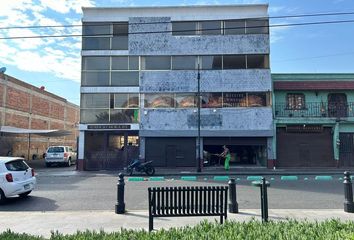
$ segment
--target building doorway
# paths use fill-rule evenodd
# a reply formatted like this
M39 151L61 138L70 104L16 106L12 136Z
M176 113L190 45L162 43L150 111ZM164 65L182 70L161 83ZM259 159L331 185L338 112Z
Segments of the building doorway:
M348 111L347 98L346 94L342 93L331 93L333 94L328 94L328 113L329 117L333 117L337 118L346 117L348 116Z

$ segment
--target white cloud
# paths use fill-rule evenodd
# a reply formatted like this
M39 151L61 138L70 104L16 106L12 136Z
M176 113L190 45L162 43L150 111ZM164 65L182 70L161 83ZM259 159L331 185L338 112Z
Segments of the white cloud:
M15 66L19 69L25 71L49 73L61 78L80 82L80 61L81 38L68 38L60 37L58 38L26 38L6 40L0 40L0 60L2 64ZM81 6L94 6L94 1L90 0L0 0L3 6L0 10L0 18L2 27L25 26L38 26L51 25L58 26L75 24L80 26L81 10ZM66 28L56 27L54 28L22 28L6 29L0 30L0 36L7 37L39 36L48 35L75 34L81 34L81 27L70 27ZM52 10L60 14L49 15Z

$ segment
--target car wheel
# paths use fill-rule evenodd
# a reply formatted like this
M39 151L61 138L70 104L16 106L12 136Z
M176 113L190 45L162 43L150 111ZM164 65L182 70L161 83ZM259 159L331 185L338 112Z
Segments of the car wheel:
M1 189L0 190L0 204L4 203L6 199L5 195Z
M24 198L28 196L31 192L32 191L30 191L20 194L19 195L20 198Z
M67 163L67 167L70 167L71 165L71 158L69 158Z

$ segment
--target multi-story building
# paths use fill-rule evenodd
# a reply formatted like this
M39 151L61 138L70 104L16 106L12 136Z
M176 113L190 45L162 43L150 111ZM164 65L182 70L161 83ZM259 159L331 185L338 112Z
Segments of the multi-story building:
M272 86L269 62L269 34L267 4L247 5L191 6L167 7L88 8L83 8L83 23L81 107L79 151L79 159L84 160L85 170L123 168L133 158L141 157L146 160L153 160L155 166L179 167L200 166L199 155L210 163L219 163L219 159L214 155L222 151L222 145L227 145L232 154L232 164L245 164L267 166L267 161L273 159L272 145L273 126L271 100Z
M5 74L1 73L0 76L0 127L5 131L0 131L0 157L9 154L16 156L23 156L29 159L41 158L49 145L67 145L76 148L77 137L78 135L77 127L79 120L79 106L69 102L65 99L61 97L46 91L44 87L39 88L24 82ZM46 136L34 134L26 134L26 132L35 132L39 130L46 133L46 130L63 130L67 133L71 132L70 135L58 137L52 137L56 134L50 134Z
M274 134L274 150L276 154L275 166L279 167L343 167L354 166L354 74L272 74L274 91L274 111L276 130L276 134Z

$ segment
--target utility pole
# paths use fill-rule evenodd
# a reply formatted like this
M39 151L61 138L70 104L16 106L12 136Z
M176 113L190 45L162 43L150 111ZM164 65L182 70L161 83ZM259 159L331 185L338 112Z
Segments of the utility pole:
M197 120L198 128L197 147L197 172L201 172L201 163L200 142L200 136L201 122L200 124L201 118L200 112L201 110L201 102L200 85L200 67L198 62L198 70L197 74L198 90L197 88L198 94L198 116Z

